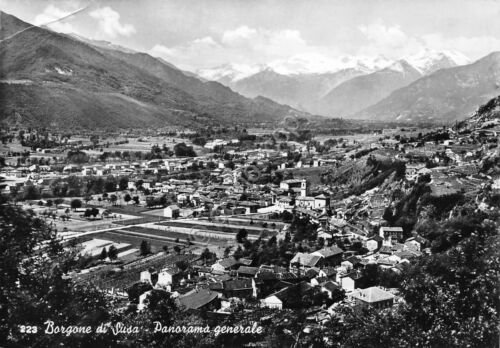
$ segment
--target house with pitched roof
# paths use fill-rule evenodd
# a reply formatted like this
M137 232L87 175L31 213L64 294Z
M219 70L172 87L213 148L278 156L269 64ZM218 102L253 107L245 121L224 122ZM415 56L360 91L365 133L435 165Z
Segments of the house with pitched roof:
M254 278L259 271L259 268L257 267L243 266L242 264L236 271L237 276L241 277L250 278Z
M326 266L333 266L338 265L341 263L343 254L343 250L340 248L336 246L329 246L331 247L326 247L324 248L311 253L313 255L317 255L323 257L323 265Z
M234 279L228 280L223 282L223 287L222 291L223 295L227 298L233 297L244 298L257 297L257 289L256 284L254 279L244 278L240 278L238 279Z
M238 269L240 265L249 266L252 262L252 260L243 258L239 259L238 260L233 257L229 257L227 258L218 260L216 263L211 266L212 270L222 272L227 271L234 270Z
M159 286L164 286L164 287L173 285L179 283L183 276L183 273L178 267L175 266L167 268L161 270L158 274L158 280L156 284Z
M381 237L390 244L393 241L402 241L403 237L403 228L401 227L391 227L384 226L380 227L379 232L380 237Z
M295 305L300 301L302 296L306 296L310 292L313 287L306 281L303 281L297 284L290 285L274 293L273 293L261 300L261 307L264 307L280 309L293 307Z
M164 208L164 216L170 218L175 218L179 217L180 213L180 210L178 206L176 205L171 205Z
M361 272L357 271L355 271L345 274L339 276L341 285L344 290L348 292L353 291L357 288L358 288L363 279Z
M337 291L342 289L342 287L338 284L332 281L328 281L320 285L321 286L320 291L326 293L330 299L332 298L332 294Z
M394 295L378 287L371 287L369 288L356 290L347 296L354 301L356 307L361 308L371 307L377 309L382 309L390 307L394 304Z
M322 255L305 253L299 252L294 256L290 262L290 269L293 270L304 269L308 269L314 267L322 267L323 265L324 258Z
M220 308L220 304L219 295L217 292L206 289L194 289L178 297L177 300L178 305L185 310L189 311L212 310L216 310Z
M375 236L369 238L366 242L366 248L370 251L374 251L380 248L384 239L380 236L379 235L375 235Z
M329 207L330 205L330 197L328 197L323 194L322 194L315 197L314 198L314 209L325 209Z

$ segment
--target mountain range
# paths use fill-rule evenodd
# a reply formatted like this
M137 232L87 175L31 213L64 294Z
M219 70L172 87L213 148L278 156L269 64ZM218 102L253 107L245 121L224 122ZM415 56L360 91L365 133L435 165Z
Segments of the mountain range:
M464 56L457 52L425 50L417 54L392 62L382 57L376 61L382 64L366 64L360 59L343 59L349 68L336 64L329 72L319 73L278 73L268 66L260 67L225 66L221 69L206 69L198 73L205 78L215 77L236 91L250 97L262 95L304 111L332 117L393 121L448 121L465 118L479 104L483 103L499 91L497 52L472 63Z
M394 63L388 67L372 73L355 77L340 84L319 100L315 109L323 114L330 115L351 115L367 107L376 103L389 95L396 89L403 87L420 78L422 74L405 60L401 60Z
M218 123L229 124L236 122L279 120L292 113L301 116L306 114L264 98L249 99L216 82L203 80L182 71L170 64L145 54L122 48L103 42L97 42L58 33L26 23L11 15L0 12L0 120L20 121L24 124L41 126L98 128L105 127L194 126Z
M353 115L356 118L366 118L378 120L413 121L429 121L446 122L463 119L468 116L479 106L500 93L500 52L494 52L471 64L438 70L411 83L407 86L394 91L387 97L375 104Z
M231 64L215 69L205 69L196 73L184 71L164 60L103 41L95 41L76 36L56 33L46 28L36 27L0 11L0 121L19 122L28 125L55 127L113 128L175 126L203 127L210 124L227 124L255 122L276 122L291 114L303 117L317 115L368 120L410 122L431 121L446 122L465 118L478 106L498 94L500 86L500 52L494 52L472 63L458 52L441 52L426 50L416 55L393 61L382 56L370 58L343 56L322 65L320 70L305 59L296 58L266 65L251 66Z
M226 84L232 89L248 97L252 98L261 95L284 104L290 105L301 110L308 110L311 112L320 112L323 111L314 107L314 103L330 91L341 83L364 73L355 69L346 69L333 73L298 75L290 75L290 76L279 74L270 69L267 69L243 79Z

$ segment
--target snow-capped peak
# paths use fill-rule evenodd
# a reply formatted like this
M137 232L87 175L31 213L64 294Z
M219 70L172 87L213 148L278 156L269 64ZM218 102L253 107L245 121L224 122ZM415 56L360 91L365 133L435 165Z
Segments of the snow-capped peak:
M266 64L257 64L253 65L230 63L213 68L201 69L195 72L204 79L219 81L226 83L240 80L266 70L287 76L305 74L311 74L334 73L342 70L353 69L368 74L383 69L389 69L394 71L403 72L407 71L410 65L424 75L430 74L437 70L471 63L469 59L461 53L454 51L440 51L425 49L416 54L396 60L381 56L361 56L347 55L332 57L312 53L295 55L285 59L274 60Z
M308 74L334 73L342 70L353 69L367 73L382 69L394 62L382 56L354 56L346 55L332 58L316 54L302 54L295 55L287 59L276 60L268 64L275 72L285 75Z
M383 56L352 56L346 55L333 58L329 58L321 55L302 54L283 59L276 60L265 64L259 64L253 65L229 63L214 68L200 69L195 72L205 79L218 81L235 82L242 79L263 71L271 71L283 75L313 74L332 73L348 69L352 69L366 73L373 72L385 68L395 62Z
M468 64L472 61L461 53L456 51L438 51L429 49L425 49L411 56L405 58L411 65L424 74L430 74L437 70L444 68L449 68L454 66L458 66Z
M196 73L203 78L208 80L217 81L224 79L233 82L250 76L262 71L264 67L261 65L256 65L252 66L244 64L229 63L223 65L212 68L202 69L197 70Z
M418 69L417 69L407 61L405 59L401 59L396 61L390 65L386 68L383 70L390 70L395 72L404 74L405 73L413 70L417 70L418 72Z

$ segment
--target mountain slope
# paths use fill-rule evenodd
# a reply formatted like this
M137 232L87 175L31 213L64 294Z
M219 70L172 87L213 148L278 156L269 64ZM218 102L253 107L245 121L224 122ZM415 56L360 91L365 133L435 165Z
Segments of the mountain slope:
M99 127L111 124L116 127L143 127L175 124L179 125L220 122L227 123L252 120L263 121L279 119L294 111L288 107L271 102L261 106L259 100L250 100L215 82L204 82L197 78L189 76L173 67L145 54L111 49L104 46L94 46L69 36L56 33L46 29L35 27L23 31L13 37L10 35L31 26L8 14L0 13L0 35L6 39L0 42L0 73L2 100L0 107L0 119L7 119L16 113L31 125L43 125Z
M226 83L232 89L248 97L252 98L260 95L285 104L304 110L308 110L312 109L314 104L326 93L339 84L351 78L363 73L353 69L342 70L336 73L288 75L279 74L270 69L266 69L258 73L242 79Z
M376 103L386 97L395 90L407 85L421 77L421 74L404 60L397 62L386 68L367 75L359 76L342 83L331 91L321 99L316 112L329 116L342 117L348 116Z
M451 121L464 118L475 110L476 106L484 103L499 93L500 83L500 52L495 52L471 64L437 71L430 75L422 78L405 87L395 91L389 96L376 104L365 109L353 116L356 118L405 121Z
M496 97L490 100L486 103L482 105L474 112L472 116L460 122L455 125L455 129L459 131L471 131L477 129L483 129L487 130L493 128L493 131L498 131L500 123L500 96L496 96Z
M469 64L472 62L468 58L459 52L451 51L438 51L427 49L425 49L415 54L404 59L408 62L408 63L418 70L424 75L428 75L438 70Z
M382 56L368 57L345 56L337 57L315 64L307 59L296 57L264 64L247 65L243 64L226 64L209 69L198 69L198 74L208 80L217 81L250 98L260 95L308 112L324 114L339 113L352 113L379 101L390 94L394 90L408 84L417 78L439 70L469 63L468 58L458 52L450 51L438 51L426 49L397 61ZM332 91L341 84L355 78L337 91ZM399 75L395 74L395 70L406 70L406 74ZM355 93L360 86L362 90L357 101L351 102L359 96ZM331 100L326 99L321 101L330 91L332 95ZM368 77L354 79L364 75Z

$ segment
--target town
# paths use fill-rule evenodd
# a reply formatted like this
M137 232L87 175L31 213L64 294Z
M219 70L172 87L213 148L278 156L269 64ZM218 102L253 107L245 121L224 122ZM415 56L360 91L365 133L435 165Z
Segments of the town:
M500 39L499 0L398 1L214 0L70 1L0 0L0 348L158 348L500 348Z
M282 127L277 130L224 128L204 134L190 130L162 130L163 134L140 135L129 132L106 138L98 133L85 136L17 127L2 130L0 185L2 196L45 221L67 250L76 250L74 265L68 276L76 282L92 283L125 308L143 311L152 292L167 292L183 312L208 314L219 320L233 316L269 320L282 310L305 309L304 335L325 327L325 323L343 319L346 310L360 311L368 307L377 310L402 305L399 289L403 277L414 263L446 248L449 236L436 235L433 229L419 221L424 213L427 219L460 216L468 203L487 213L495 209L485 192L500 193L500 178L495 170L500 151L498 119L485 118L484 109L460 124L422 129L397 127L359 134L313 136L313 132Z

